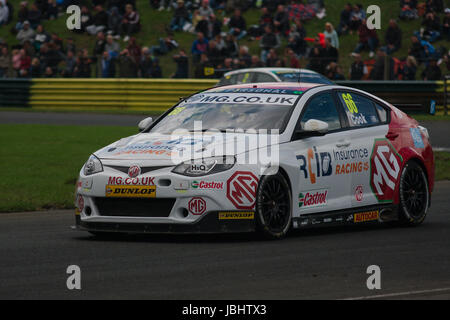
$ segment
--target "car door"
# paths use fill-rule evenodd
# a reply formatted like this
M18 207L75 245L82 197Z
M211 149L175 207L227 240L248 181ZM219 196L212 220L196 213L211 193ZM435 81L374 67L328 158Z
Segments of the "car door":
M294 195L298 197L297 215L303 215L344 209L350 207L351 201L349 196L350 188L347 178L341 175L335 175L334 150L346 147L350 144L348 137L348 133L342 129L344 121L344 116L337 107L337 103L332 90L318 93L309 99L302 111L297 123L296 134L290 145L296 156L298 167L298 194ZM322 136L308 136L308 133L302 131L306 122L311 119L320 120L329 124L329 132Z
M351 200L352 207L361 207L373 205L379 203L376 194L372 191L378 187L372 184L374 166L383 163L382 166L388 165L389 172L379 177L383 180L387 177L386 174L392 174L391 180L397 179L399 174L399 167L397 163L391 163L391 158L389 154L384 154L384 149L391 150L386 147L389 143L385 136L388 131L388 114L387 109L378 102L367 96L350 90L337 90L336 94L342 108L345 113L348 126L348 132L351 144L335 153L335 174L344 177L347 181L351 181L351 191L352 195ZM381 156L383 161L373 162L376 155L372 153L377 151L377 145L383 145Z

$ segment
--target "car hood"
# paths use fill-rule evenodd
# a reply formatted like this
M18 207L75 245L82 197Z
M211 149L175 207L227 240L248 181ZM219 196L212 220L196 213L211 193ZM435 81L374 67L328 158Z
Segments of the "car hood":
M277 136L271 136L258 134L228 133L219 133L215 134L203 133L176 136L151 133L140 133L140 134L121 139L95 152L95 154L99 159L106 160L153 160L165 162L169 161L176 164L186 160L219 155L236 155L267 146L279 143Z

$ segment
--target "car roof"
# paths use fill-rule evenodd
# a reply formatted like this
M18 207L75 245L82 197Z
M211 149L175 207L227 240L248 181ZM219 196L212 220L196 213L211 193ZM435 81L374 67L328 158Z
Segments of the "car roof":
M274 89L297 90L301 91L305 91L316 87L323 86L327 86L323 84L311 83L297 82L299 83L289 82L266 82L262 83L257 83L241 84L229 85L212 88L205 92L217 92L217 90L237 89L246 88Z
M317 72L307 69L286 68L249 68L245 69L241 69L228 72L223 75L226 76L230 76L236 74L250 72L262 72L266 73L283 72L287 72L285 73L292 72L298 72L312 74L318 74Z

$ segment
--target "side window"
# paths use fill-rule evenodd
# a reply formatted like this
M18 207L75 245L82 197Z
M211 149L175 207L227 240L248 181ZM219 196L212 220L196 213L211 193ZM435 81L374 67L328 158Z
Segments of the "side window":
M250 83L251 81L251 79L252 73L246 72L244 73L242 73L238 74L237 81L238 84L246 83Z
M380 105L379 104L375 104L380 120L383 123L387 122L388 114L387 110Z
M276 82L276 80L270 75L264 73L259 72L255 73L254 80L252 81L261 83L266 82Z
M354 93L344 92L339 92L338 96L343 106L349 121L350 127L361 127L380 123L378 116L374 103L369 99L362 96Z
M329 131L340 129L341 125L339 115L331 92L327 92L325 93L321 93L312 98L309 102L303 115L301 119L301 127L304 128L304 124L309 120L313 119L323 121L329 124Z

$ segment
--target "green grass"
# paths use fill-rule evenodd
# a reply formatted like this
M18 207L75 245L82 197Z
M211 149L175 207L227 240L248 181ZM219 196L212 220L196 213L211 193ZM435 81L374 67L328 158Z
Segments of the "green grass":
M173 12L164 11L160 12L151 8L147 0L136 0L137 8L141 15L142 31L137 35L138 43L142 46L150 46L156 44L159 38L166 36L165 27L169 25ZM325 23L329 20L336 28L339 24L340 12L348 0L326 0L327 16L321 20L315 19L306 23L307 37L313 37L319 32L323 32ZM70 36L74 38L78 48L88 48L91 52L95 40L93 36L74 34L65 27L65 15L54 21L47 21L43 24L48 32L56 32L64 39ZM388 0L361 0L357 3L362 3L366 9L368 5L377 4L381 9L382 29L377 32L383 45L384 43L384 34L390 18L397 18L400 10L398 1ZM348 69L351 63L349 55L354 49L358 40L358 36L354 34L340 37L340 58L339 62L348 78ZM394 55L398 57L406 57L411 43L410 38L414 31L420 28L421 19L407 22L400 21L399 24L403 32L403 47ZM168 77L175 72L176 67L172 60L172 52L159 58L164 77ZM175 38L183 48L190 52L191 45L195 36L189 33L177 32ZM16 23L16 18L10 25L0 27L0 37L10 44L17 43L15 36L10 34L9 28ZM244 14L249 26L257 23L260 15L259 10L250 10ZM239 44L249 46L251 54L259 54L260 50L258 41L251 41L245 39ZM442 41L432 44L436 47L449 45L448 41ZM20 0L10 0L17 10ZM417 72L418 79L423 69L423 65ZM363 58L368 59L368 52L363 52ZM302 60L302 66L306 66L306 60ZM282 55L284 46L278 51ZM219 13L217 17L221 18L223 14ZM125 45L121 40L121 47ZM191 75L194 70L191 66ZM227 31L226 27L222 30ZM441 12L441 21L443 15Z
M136 127L79 126L31 125L0 125L0 157L2 165L2 178L0 182L0 212L13 212L69 208L73 208L75 186L79 171L91 153L123 137L137 133ZM450 152L436 152L436 180L450 180Z
M437 181L442 180L450 180L450 152L435 152L435 168L436 172L435 174L435 178Z
M37 125L0 125L0 157L2 165L2 178L0 182L0 212L19 211L26 211L62 208L73 208L74 190L79 171L90 154L102 147L124 137L137 133L137 127L71 126Z

